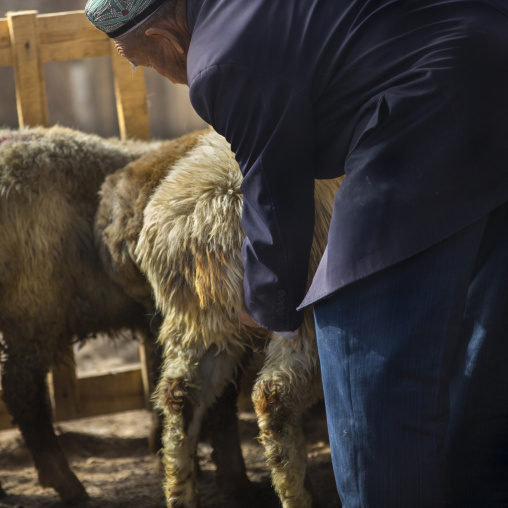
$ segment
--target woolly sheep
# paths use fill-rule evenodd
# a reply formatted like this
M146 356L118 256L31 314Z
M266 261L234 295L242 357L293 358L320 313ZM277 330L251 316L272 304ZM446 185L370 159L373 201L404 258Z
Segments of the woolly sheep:
M247 353L269 337L265 331L244 327L236 317L242 306L242 284L243 270L240 251L244 236L240 221L242 206L240 187L242 175L225 139L212 131L201 136L197 145L185 156L166 168L167 173L155 187L144 211L143 223L134 253L137 264L145 274L153 290L156 304L163 317L158 340L163 349L163 367L156 393L157 405L164 414L163 461L165 472L165 490L168 506L194 508L198 506L195 463L197 441L205 413L244 364ZM306 486L306 451L301 422L302 412L323 397L312 312L307 310L298 340L287 340L274 333L267 343L265 361L254 387L253 399L267 462L271 470L272 482L284 508L311 507L312 496ZM316 228L311 257L311 274L315 270L325 246L333 200L340 184L339 180L316 181ZM237 492L247 506L246 484L240 474ZM142 158L130 166L145 164Z
M41 486L54 488L64 501L74 502L87 497L84 487L71 470L54 433L45 380L51 366L68 358L73 338L82 339L99 332L113 333L126 327L146 335L149 327L146 317L147 311L153 312L150 290L130 296L106 274L94 242L93 223L98 201L97 193L106 175L139 157L156 146L140 142L123 143L56 126L52 128L35 128L19 130L0 129L0 333L2 353L2 378L3 398L33 457Z
M124 287L127 292L135 290L137 298L146 294L145 279L140 280L134 251L143 225L144 211L161 182L181 160L185 160L192 151L202 145L202 139L208 139L209 131L197 131L165 143L157 150L117 171L106 178L100 192L100 201L95 222L96 236L104 266L110 266L108 273ZM200 420L192 435L196 440L204 431L211 440L213 450L212 457L216 464L216 475L219 487L226 497L250 487L241 451L236 410L237 387L241 374L239 370L227 376L221 386L220 393L216 393L207 405L206 425ZM162 270L176 270L172 276L186 278L197 260L184 257L186 253L179 251L181 238L175 238L174 251L165 253L166 257L153 261L160 262ZM202 295L210 292L209 280L199 278L205 274L201 272L198 276ZM198 342L197 330L200 326L198 320L188 324L188 331ZM244 347L241 353L243 362L247 361L252 351ZM175 411L185 411L175 399L171 403ZM187 388L176 384L172 387L175 394ZM214 159L205 161L205 166L213 169ZM171 261L178 266L166 264L173 253L177 256ZM191 180L185 183L192 187L196 183ZM174 202L167 202L168 207L173 208ZM168 244L172 244L173 238L167 238ZM219 328L223 327L222 322L216 322ZM192 460L192 469L196 466L195 460ZM191 195L188 205L193 206ZM183 317L183 308L178 316ZM177 206L185 205L181 200ZM188 363L182 363L182 368L186 367ZM175 214L180 209L174 208Z

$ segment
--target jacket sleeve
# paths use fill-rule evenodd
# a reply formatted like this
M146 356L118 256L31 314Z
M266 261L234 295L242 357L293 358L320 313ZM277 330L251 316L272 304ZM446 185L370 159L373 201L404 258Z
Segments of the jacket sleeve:
M242 251L244 267L244 304L247 311L258 324L272 331L288 331L297 329L303 321L303 313L295 311L306 292L309 259L314 227L314 154L313 121L311 103L282 77L252 75L247 69L234 65L222 65L209 68L199 74L190 84L191 102L197 113L230 142L244 177L242 185L243 199L242 223L246 236Z

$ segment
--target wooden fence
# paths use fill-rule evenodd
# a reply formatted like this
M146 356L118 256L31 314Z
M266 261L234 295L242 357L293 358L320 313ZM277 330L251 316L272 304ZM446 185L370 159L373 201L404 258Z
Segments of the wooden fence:
M145 79L142 69L132 73L128 62L119 56L111 40L91 25L82 11L65 12L39 15L36 11L7 12L6 18L0 18L0 67L12 66L14 70L19 127L40 125L48 126L49 119L43 68L43 63L106 56L111 57L119 128L122 139L131 138L150 139L150 131ZM104 375L77 378L74 366L64 364L55 368L50 375L48 385L55 421L59 421L150 407L149 396L152 390L148 354L143 343L140 347L141 367L119 369ZM10 428L13 424L5 406L0 399L0 429Z

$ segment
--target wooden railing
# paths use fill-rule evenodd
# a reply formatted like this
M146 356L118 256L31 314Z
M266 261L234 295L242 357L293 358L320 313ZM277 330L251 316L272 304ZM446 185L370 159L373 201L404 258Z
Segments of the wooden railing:
M121 138L132 137L147 140L150 136L149 121L144 74L140 72L132 73L128 62L118 55L111 40L104 34L90 24L82 11L38 15L36 11L7 12L7 18L0 18L0 67L12 66L14 70L18 116L20 127L28 125L48 125L48 114L44 76L41 64L48 62L110 56L112 63L117 110Z
M106 56L111 58L119 128L122 138L150 139L150 132L145 80L142 70L132 73L128 62L119 56L111 40L89 23L82 11L65 12L39 15L36 11L7 12L6 18L0 18L0 67L12 66L14 70L19 127L42 125L48 127L49 119L43 65L47 62L81 59ZM141 367L119 369L104 375L78 378L72 361L55 367L50 375L48 384L55 421L59 421L135 409L150 408L151 377L145 344L140 346ZM0 430L11 427L11 417L0 399Z

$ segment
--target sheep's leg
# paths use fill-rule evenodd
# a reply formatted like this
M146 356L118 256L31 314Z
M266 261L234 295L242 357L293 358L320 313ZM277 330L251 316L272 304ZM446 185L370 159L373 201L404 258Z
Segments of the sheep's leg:
M146 358L148 365L148 372L151 377L148 382L151 392L157 386L161 372L162 362L162 354L161 347L156 342L155 334L151 333L144 339ZM152 406L151 420L151 424L148 437L149 450L154 454L158 454L162 447L163 416L158 408Z
M158 385L159 404L163 403L164 425L162 440L163 452L162 462L165 470L165 477L164 486L168 507L176 507L195 508L199 506L197 495L196 466L196 456L197 438L201 424L204 408L200 407L198 397L199 387L184 377L177 378L162 378ZM161 401L162 396L165 400Z
M253 393L253 400L260 430L260 440L264 447L267 464L271 471L272 482L284 508L308 508L312 506L312 500L310 494L305 487L307 462L306 444L303 433L300 408L295 408L290 400L287 386L274 380L263 380L256 383Z
M27 446L33 457L41 486L54 488L64 502L75 502L88 498L87 494L81 483L70 469L66 458L57 440L52 424L52 419L46 385L46 378L47 370L26 351L20 351L14 355L8 354L2 368L2 380L3 398L15 422L19 427Z
M253 390L253 401L260 431L260 440L265 449L265 457L271 472L272 482L284 508L309 508L318 506L318 501L311 493L310 481L307 471L307 450L302 425L302 412L319 399L321 392L317 354L312 344L301 339L290 341L279 338L273 338L267 360Z
M165 471L165 480L164 485L167 502L169 507L195 508L199 506L197 491L197 445L205 412L210 407L232 377L236 363L231 356L225 353L218 353L214 350L203 351L201 358L186 349L185 354L178 355L171 361L166 358L163 375L157 389L158 404L164 413L163 452L163 463Z
M207 413L206 422L207 433L210 437L213 449L212 458L216 466L216 475L218 487L226 497L237 502L237 505L245 507L249 505L248 501L253 498L253 486L248 478L240 444L237 410L238 386L241 376L237 375L235 381L226 387L220 397Z

